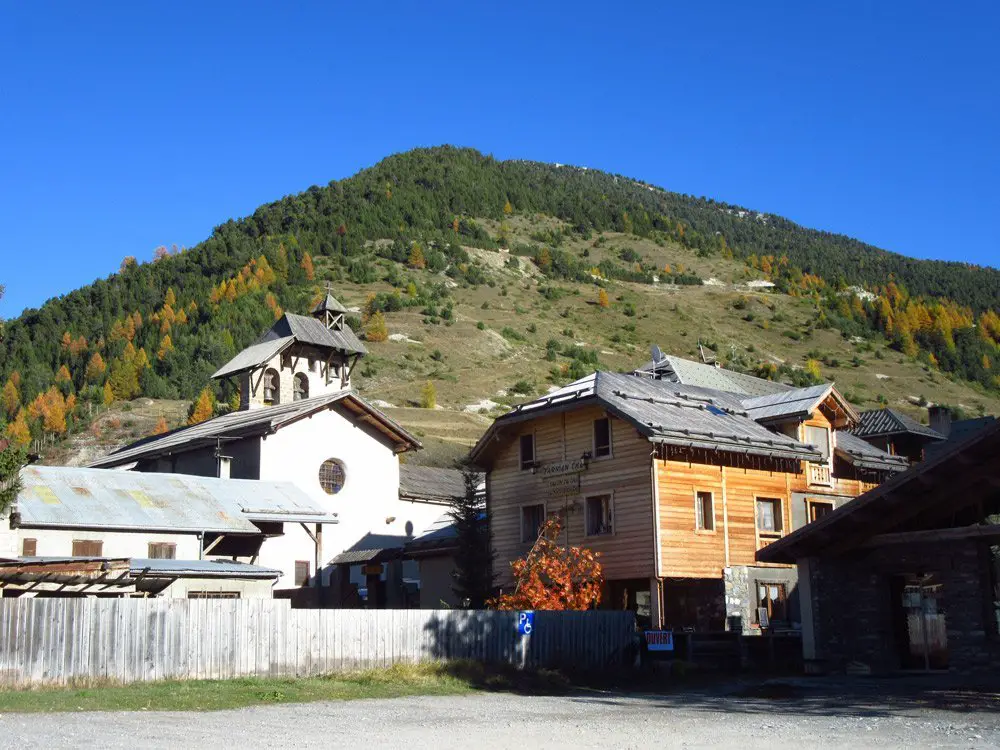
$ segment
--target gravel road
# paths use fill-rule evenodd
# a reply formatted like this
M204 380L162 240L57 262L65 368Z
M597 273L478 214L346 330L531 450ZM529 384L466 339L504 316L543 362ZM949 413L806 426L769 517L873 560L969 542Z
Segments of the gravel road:
M590 692L566 697L487 694L269 706L208 713L139 712L123 713L6 714L0 717L0 748L170 748L347 747L393 747L405 750L460 748L637 748L746 748L759 742L769 747L794 747L798 750L823 747L938 748L1000 748L1000 713L995 706L941 709L910 701L888 707L881 700L837 701L826 696L787 700L736 697L731 693L640 696Z

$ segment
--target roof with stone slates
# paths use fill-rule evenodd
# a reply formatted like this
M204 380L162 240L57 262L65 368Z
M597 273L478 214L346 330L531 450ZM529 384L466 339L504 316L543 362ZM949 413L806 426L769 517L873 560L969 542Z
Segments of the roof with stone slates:
M90 467L113 467L157 456L183 452L214 443L219 440L267 433L342 401L350 401L398 436L398 441L419 448L420 442L399 424L366 402L351 390L345 390L273 406L232 412L195 425L182 427L167 433L135 442L91 463Z
M921 424L904 413L889 408L866 411L860 414L860 424L851 432L860 437L877 437L907 433L938 440L946 440L945 436L929 427Z
M220 379L241 373L259 367L272 359L297 340L292 336L286 336L254 344L244 349L212 375L212 379Z
M403 463L400 467L399 495L408 499L425 500L431 502L448 502L465 496L465 480L462 472L456 469L419 466ZM477 485L481 483L483 477L477 474Z
M473 450L474 457L480 455L497 430L508 424L533 418L536 411L566 408L570 404L583 401L595 401L620 417L630 422L652 441L684 447L716 449L762 456L820 461L821 455L816 449L786 436L771 432L748 416L738 396L717 390L680 384L668 381L600 371L588 376L541 398L522 405L498 419Z
M835 434L836 448L834 452L858 468L899 472L908 468L910 462L904 457L891 455L874 446L846 430L838 430Z
M347 308L344 306L328 292L324 296L310 311L314 314L321 312L328 312L344 314L348 312Z
M366 349L349 326L345 325L339 329L328 329L325 324L314 318L286 312L273 326L259 338L257 343L293 335L297 342L311 345L322 348L329 348L362 354L366 353Z
M655 364L655 369L662 379L679 384L701 387L749 396L759 396L789 390L792 386L743 373L670 355L666 355ZM635 372L653 372L654 363L650 360Z

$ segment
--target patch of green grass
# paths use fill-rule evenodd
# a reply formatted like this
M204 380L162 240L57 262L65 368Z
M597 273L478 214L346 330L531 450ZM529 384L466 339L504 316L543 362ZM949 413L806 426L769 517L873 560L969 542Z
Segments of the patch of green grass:
M474 679L448 665L397 665L387 669L299 679L251 678L203 681L169 681L127 685L102 685L80 688L51 688L17 691L0 691L0 712L126 711L131 710L211 711L265 704L403 697L413 695L458 695L475 690Z

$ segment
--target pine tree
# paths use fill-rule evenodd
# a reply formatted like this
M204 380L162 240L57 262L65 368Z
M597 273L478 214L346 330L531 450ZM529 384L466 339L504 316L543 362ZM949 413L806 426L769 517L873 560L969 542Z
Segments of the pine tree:
M170 337L169 333L162 338L157 354L157 359L162 362L174 348L171 337Z
M164 300L164 305L172 308L176 306L177 301L176 296L172 288L173 287L168 287Z
M0 513L5 513L17 497L21 487L19 476L21 469L25 463L26 456L21 447L6 446L0 450ZM21 443L17 440L12 438L14 442L23 447L27 442Z
M426 261L421 247L418 243L414 243L408 258L408 266L415 269L424 269L426 266Z
M598 305L602 308L608 308L610 303L609 302L608 294L604 288L600 288L598 296Z
M366 330L366 340L374 342L383 342L387 340L388 336L387 324L384 316L381 311L377 311L370 316Z
M18 414L15 420L7 426L7 434L12 442L16 445L22 447L27 447L31 440L31 434L24 409L20 409Z
M95 383L99 381L104 375L106 368L104 360L99 352L95 352L90 359L87 365L85 373L85 377L88 382Z
M8 420L13 419L20 406L20 394L12 379L8 379L0 395L0 402Z
M503 213L508 216L513 213L513 208L509 200L507 200L504 205L503 209Z
M209 388L204 388L194 405L188 419L188 425L194 425L203 422L211 418L214 412L214 396Z
M114 402L114 394L110 381L105 383L103 390L103 402L105 406L111 406Z
M484 498L477 489L482 477L467 468L463 473L465 491L463 496L454 499L449 513L455 529L454 569L452 573L453 585L452 589L461 605L469 609L483 609L492 594L494 585L493 560Z
M432 381L428 380L422 390L421 397L421 407L427 409L434 409L436 406L436 390Z
M154 427L151 435L160 435L165 433L169 431L169 427L166 421L165 417L161 416Z
M313 281L315 278L315 271L313 261L310 254L308 252L303 255L300 265L303 270L308 281Z

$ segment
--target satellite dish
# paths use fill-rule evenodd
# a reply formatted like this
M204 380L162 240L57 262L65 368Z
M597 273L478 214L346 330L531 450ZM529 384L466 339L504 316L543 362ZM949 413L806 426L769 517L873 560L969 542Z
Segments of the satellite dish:
M654 365L662 361L664 357L658 345L653 344L651 348L652 361Z

